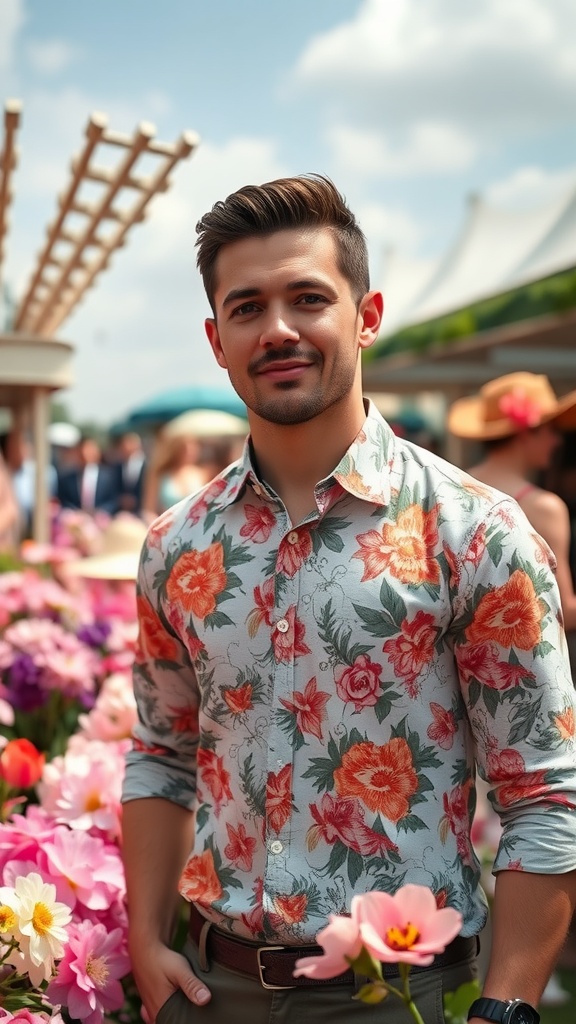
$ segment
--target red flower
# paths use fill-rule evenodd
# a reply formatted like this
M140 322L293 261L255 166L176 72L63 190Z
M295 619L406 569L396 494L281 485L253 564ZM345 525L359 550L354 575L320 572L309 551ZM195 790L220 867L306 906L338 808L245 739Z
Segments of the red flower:
M269 772L266 790L266 814L270 827L278 834L292 815L292 767L288 763L277 773Z
M247 504L244 509L246 516L246 522L240 529L240 536L249 538L255 543L262 543L267 541L276 522L276 518L273 512L267 505L255 506Z
M477 528L473 536L469 546L464 556L464 561L470 561L475 567L479 564L486 548L486 525L482 522Z
M313 850L321 839L329 845L333 845L337 841L363 856L382 856L389 850L397 851L398 847L384 835L368 827L365 823L363 809L354 797L336 798L327 793L322 796L319 806L311 803L310 808L312 816L317 824L310 827L307 834L307 848Z
M519 752L511 748L506 748L501 751L491 754L488 764L490 781L499 784L495 787L498 801L505 807L522 801L544 796L554 800L554 795L546 781L546 770L540 770L526 771L524 760ZM562 799L556 802L566 803L570 807L568 800Z
M311 653L310 649L304 641L305 631L305 626L296 616L296 608L292 604L283 618L288 624L288 628L284 633L278 628L278 622L272 632L272 639L274 650L274 655L277 662L289 662L299 656Z
M193 550L183 552L174 564L167 582L166 589L168 599L179 605L186 611L201 619L205 618L214 612L218 595L226 589L227 576L224 564L224 552L221 544L214 542L205 551Z
M232 793L230 787L230 775L223 765L223 757L216 755L211 749L199 748L197 756L197 763L202 782L209 790L215 805L215 814L219 815L221 806L227 803L232 799Z
M427 728L427 736L438 744L442 749L447 750L452 748L454 736L457 730L457 726L454 714L452 710L447 710L440 705L434 702L430 702L430 710L433 716L434 722Z
M520 387L516 387L510 392L502 396L498 403L500 412L522 430L537 426L541 421L542 413L537 403L527 395L524 389Z
M358 656L353 665L345 668L335 680L337 694L343 702L350 702L354 704L355 711L359 711L363 708L375 705L380 695L381 685L380 679L382 667L376 663L372 663L366 655L362 654Z
M169 711L173 713L172 722L172 726L175 732L198 734L198 708L189 704L179 708L169 706Z
M330 698L330 693L317 690L316 678L312 677L306 685L303 692L294 691L293 702L280 697L280 702L286 709L295 714L297 728L302 734L307 733L314 735L319 741L323 739L321 724L325 716L324 709Z
M12 789L27 789L36 784L41 778L45 762L45 755L39 751L27 738L10 740L0 752L0 776Z
M298 535L295 543L291 543L286 536L283 540L279 549L276 567L276 571L282 573L291 578L292 578L311 554L313 549L310 531L305 529L298 531L292 531L288 536L294 539L294 534Z
M178 655L178 648L174 639L167 631L155 610L147 599L142 595L137 596L137 605L139 624L139 632L136 655L136 661L140 663L147 659L176 660Z
M253 856L257 843L256 839L247 835L245 827L241 822L236 830L231 824L227 823L226 826L230 842L224 849L224 855L238 868L245 871L250 871L252 867Z
M455 654L462 682L470 683L474 678L482 685L498 690L505 690L512 686L517 686L525 679L535 679L534 673L519 664L512 664L499 660L498 650L495 644L490 643L476 645L464 644L456 648Z
M252 684L247 683L242 686L224 690L223 695L225 702L234 714L240 714L252 709Z
M459 856L465 861L470 862L471 856L469 798L472 781L469 780L462 785L454 787L449 793L443 793L443 803L445 814L444 821L456 838L456 846Z
M430 663L433 655L436 636L436 629L434 625L434 618L432 614L419 610L413 620L404 619L401 625L401 633L397 636L386 641L383 646L383 652L387 654L392 662L396 673L400 676L405 685L409 695L414 698L418 695L419 690L418 686L414 685L424 666Z
M191 523L196 524L205 517L208 511L208 506L211 501L226 489L227 485L227 481L220 477L216 477L201 494L197 501L194 502L188 511L187 518Z

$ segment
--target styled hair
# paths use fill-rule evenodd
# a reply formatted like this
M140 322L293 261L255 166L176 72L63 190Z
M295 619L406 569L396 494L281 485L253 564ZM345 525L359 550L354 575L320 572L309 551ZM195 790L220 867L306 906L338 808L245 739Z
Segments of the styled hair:
M358 303L370 286L366 239L344 198L328 178L317 173L275 180L261 185L246 185L216 204L197 223L197 263L208 299L214 313L214 295L216 287L216 260L221 247L246 238L269 235L286 229L327 228L333 231L337 247L339 270L349 282L354 299Z

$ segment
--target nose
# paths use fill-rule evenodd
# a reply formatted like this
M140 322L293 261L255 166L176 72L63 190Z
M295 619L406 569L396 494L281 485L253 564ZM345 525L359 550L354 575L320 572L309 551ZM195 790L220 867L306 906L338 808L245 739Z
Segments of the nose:
M279 347L285 344L295 345L299 339L299 331L290 323L290 319L286 311L274 308L270 308L267 312L261 324L260 345L265 348L275 347Z

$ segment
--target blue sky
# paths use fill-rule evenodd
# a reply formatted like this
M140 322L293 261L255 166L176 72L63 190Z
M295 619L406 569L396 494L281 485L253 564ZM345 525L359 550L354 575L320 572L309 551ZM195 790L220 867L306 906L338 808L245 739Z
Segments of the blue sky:
M576 5L573 0L371 0L295 0L282 5L259 0L107 0L91 5L71 0L2 0L0 7L0 99L17 96L25 104L4 277L18 294L23 291L60 191L67 185L70 157L81 149L87 118L94 109L106 112L111 129L130 132L141 120L154 121L159 139L171 141L187 128L202 136L198 151L174 172L172 190L151 203L147 221L131 230L128 243L59 332L76 345L74 387L61 395L75 417L109 423L162 389L197 381L222 384L226 381L209 352L202 327L207 308L194 263L194 225L204 210L242 184L307 170L331 175L359 216L369 242L375 286L383 278L384 254L392 248L421 272L447 248L462 222L467 194L478 190L505 204L534 204L576 178Z

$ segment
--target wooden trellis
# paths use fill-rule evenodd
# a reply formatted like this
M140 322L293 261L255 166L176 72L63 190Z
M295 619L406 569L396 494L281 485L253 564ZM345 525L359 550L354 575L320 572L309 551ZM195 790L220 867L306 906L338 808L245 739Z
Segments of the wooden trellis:
M17 162L16 136L20 121L21 105L20 101L10 100L5 104L4 127L4 147L0 156L0 281L4 256L5 240L8 228L8 211L12 199L11 184L11 177Z
M14 328L50 338L77 304L100 272L106 268L114 251L123 245L130 227L144 218L146 207L155 194L169 188L169 174L178 162L191 154L198 144L198 137L192 132L184 132L174 144L154 141L155 127L148 123L141 123L131 137L108 129L106 116L94 113L87 124L85 149L73 160L69 186L60 198L57 216L47 230L47 237L26 292L16 312ZM96 184L98 197L90 203L81 197L81 190L87 183ZM152 157L155 164L153 174L143 174L138 167L144 157ZM115 166L109 167L101 158L104 151L120 150Z

